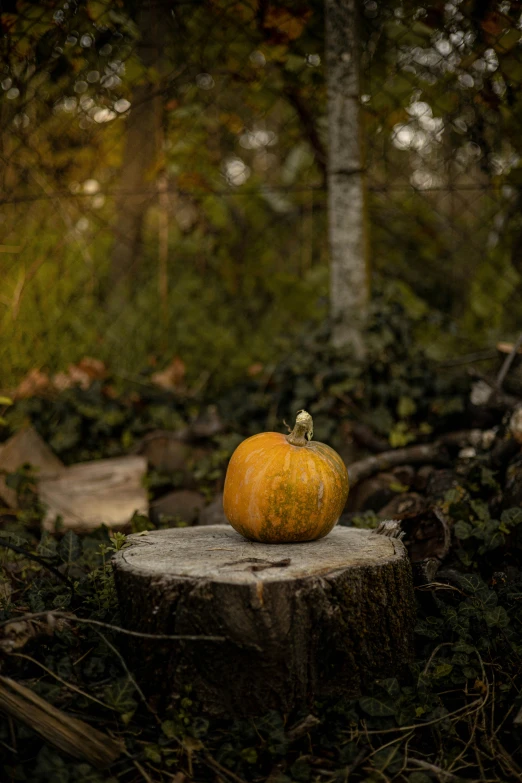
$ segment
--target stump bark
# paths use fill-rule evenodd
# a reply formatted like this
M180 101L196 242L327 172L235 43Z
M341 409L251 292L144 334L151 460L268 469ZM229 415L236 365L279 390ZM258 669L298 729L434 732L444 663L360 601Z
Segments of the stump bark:
M371 681L398 674L412 658L412 638L415 615L411 569L405 548L399 540L360 529L337 527L324 539L305 543L272 545L247 541L225 524L200 528L168 529L128 537L132 544L116 553L113 563L123 625L130 630L146 634L220 637L216 640L127 637L125 654L142 687L160 708L191 693L201 711L211 714L259 715L273 708L285 713L295 708L310 708L315 699L358 696Z

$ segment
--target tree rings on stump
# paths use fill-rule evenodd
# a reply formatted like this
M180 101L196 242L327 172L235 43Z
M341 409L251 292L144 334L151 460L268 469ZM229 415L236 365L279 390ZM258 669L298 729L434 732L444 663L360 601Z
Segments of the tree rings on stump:
M161 530L130 536L130 545L116 553L113 562L123 624L127 629L144 634L217 637L213 639L153 639L137 636L125 637L127 659L145 692L160 706L184 697L189 691L201 710L210 714L259 715L273 708L285 713L294 708L309 708L316 698L357 697L372 680L397 675L412 658L412 638L415 615L411 569L405 548L398 539L355 528L337 527L325 538L306 543L271 545L247 541L226 524L202 527Z

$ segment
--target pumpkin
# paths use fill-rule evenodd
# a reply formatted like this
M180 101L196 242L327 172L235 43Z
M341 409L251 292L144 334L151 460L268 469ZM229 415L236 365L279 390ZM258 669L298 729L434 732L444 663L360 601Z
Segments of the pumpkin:
M349 486L347 470L340 456L328 445L313 441L313 418L305 411L298 411L294 429L287 435L275 432L266 432L249 437L237 447L230 460L225 479L223 504L226 517L234 529L248 539L268 543L283 543L315 540L327 535L337 522L346 502Z

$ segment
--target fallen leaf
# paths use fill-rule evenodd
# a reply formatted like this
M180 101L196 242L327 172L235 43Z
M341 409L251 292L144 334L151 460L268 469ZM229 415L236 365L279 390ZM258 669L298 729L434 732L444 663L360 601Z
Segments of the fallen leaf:
M250 377L254 377L258 375L263 371L264 367L263 363L257 362L249 366L247 372Z
M185 389L184 381L186 370L185 364L180 357L176 356L168 366L162 371L154 373L151 377L151 381L156 385L168 390L172 390L179 391Z
M33 369L26 375L17 388L14 394L14 399L23 399L35 396L50 389L51 383L49 376L38 369Z

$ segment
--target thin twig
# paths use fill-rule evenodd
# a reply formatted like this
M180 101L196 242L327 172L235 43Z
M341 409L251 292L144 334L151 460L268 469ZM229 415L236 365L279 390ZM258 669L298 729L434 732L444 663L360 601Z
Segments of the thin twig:
M456 775L435 765L428 762L410 757L409 759L409 763L426 770L433 772L442 783L447 783L450 781L458 781L460 778Z
M446 643L441 643L437 646L435 648L432 652L425 666L423 671L423 675L426 675L431 664L434 658L438 652L442 647L451 646L454 644L451 642L444 642Z
M64 680L54 672L38 661L30 656L20 653L10 653L10 657L23 658L38 666L69 689L94 702L109 710L114 710L114 708L85 692L76 686Z
M4 547L24 556L24 557L37 563L51 572L68 586L74 595L74 584L71 580L52 565L48 563L42 558L29 552L21 547L20 547L0 539L0 546Z
M376 748L372 750L364 760L365 761L367 760L376 753L396 743L400 743L406 740L408 736L414 735L412 730L411 734L404 737L396 738L391 740L387 743Z
M133 764L140 773L146 782L147 783L154 783L153 779L150 776L143 767L137 760L133 760Z
M398 727L382 730L372 730L367 732L368 735L382 735L397 732L401 732L425 728L440 723L441 721L450 719L460 713L467 711L467 714L472 714L475 706L479 709L484 705L485 699L480 698L468 705L465 705L452 712L427 722L414 724L403 727Z
M109 629L116 632L135 637L157 640L217 641L222 642L226 641L225 637L206 635L175 635L153 634L129 630L121 627L100 621L84 618L80 618L73 614L56 610L49 610L40 612L25 614L18 618L13 618L0 622L0 628L14 622L27 621L38 618L48 616L58 617L82 624L92 625Z
M216 771L220 772L228 777L236 783L246 783L246 781L242 778L230 770L223 766L215 759L209 754L205 752L204 758L205 762L212 768Z
M506 357L498 374L495 383L494 391L500 392L505 379L522 343L522 333L521 333L514 344L512 349Z
M95 629L95 631L109 648L116 656L119 660L129 680L132 684L139 696L146 709L154 716L156 722L160 723L159 719L156 713L149 704L143 692L128 667L122 655L117 649L106 637L101 631Z

